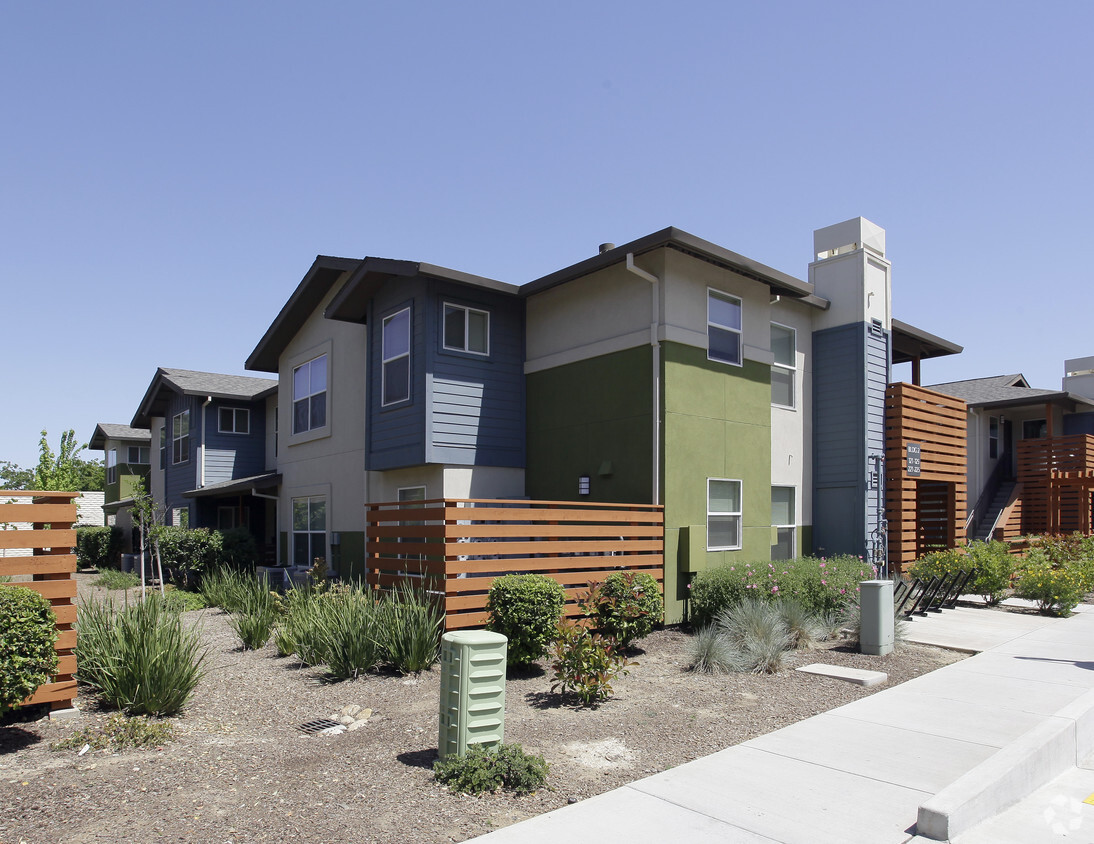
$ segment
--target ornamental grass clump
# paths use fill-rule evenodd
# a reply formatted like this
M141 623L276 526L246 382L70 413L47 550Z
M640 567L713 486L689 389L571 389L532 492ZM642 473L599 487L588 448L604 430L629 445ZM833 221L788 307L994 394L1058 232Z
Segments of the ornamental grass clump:
M240 639L244 649L256 650L264 647L270 637L278 616L278 606L273 595L259 578L250 575L249 579L255 585L240 594L236 604L238 608L229 618L230 625Z
M79 679L94 688L105 701L131 715L172 716L183 709L204 672L207 649L202 646L199 629L183 627L179 613L171 611L160 597L151 596L119 610L110 602L83 601L78 608L76 653Z
M404 674L421 672L431 667L439 659L440 641L444 623L444 612L439 602L430 596L423 590L403 581L384 597L380 615L385 661L397 671Z
M1 585L0 590L0 715L17 706L40 686L49 681L57 666L56 641L56 618L48 599L28 588L16 585Z
M319 661L326 664L333 679L353 679L377 667L383 660L382 610L372 589L366 585L335 585L313 602L310 622L316 626L308 635L314 637L311 644Z

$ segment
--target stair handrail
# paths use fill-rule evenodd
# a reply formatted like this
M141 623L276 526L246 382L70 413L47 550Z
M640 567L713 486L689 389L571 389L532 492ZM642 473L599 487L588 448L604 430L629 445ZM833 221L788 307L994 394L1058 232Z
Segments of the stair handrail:
M1013 488L1006 504L1000 511L992 526L991 530L989 533L989 538L996 539L995 533L999 529L1000 524L1005 525L1012 514L1014 507L1022 500L1023 486L1022 482L1016 482Z
M1001 457L989 475L984 487L974 506L969 511L966 522L966 539L971 541L975 536L980 523L983 519L986 509L997 493L1002 483L1004 472L1004 466L1009 463L1009 459Z

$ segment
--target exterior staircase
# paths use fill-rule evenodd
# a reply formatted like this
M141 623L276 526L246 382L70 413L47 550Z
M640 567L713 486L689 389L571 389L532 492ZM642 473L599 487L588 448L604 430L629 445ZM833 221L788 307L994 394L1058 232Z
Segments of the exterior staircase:
M991 539L992 532L1001 513L1005 507L1016 485L1016 481L1002 481L999 486L992 500L988 505L978 525L974 539L980 541L987 541Z

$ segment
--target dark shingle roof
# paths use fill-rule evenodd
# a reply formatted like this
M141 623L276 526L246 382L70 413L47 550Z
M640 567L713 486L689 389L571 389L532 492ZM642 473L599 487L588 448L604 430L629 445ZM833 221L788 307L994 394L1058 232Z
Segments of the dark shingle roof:
M1086 404L1090 401L1064 391L1031 388L1021 374L1010 374L929 385L929 389L962 399L971 407L986 407L1017 406L1025 404L1043 404L1047 402Z
M106 439L142 441L147 443L151 441L151 435L148 429L132 427L124 424L104 423L98 423L93 434L88 443L88 447L93 450L104 449Z
M151 417L163 415L167 408L170 395L174 393L244 401L254 401L275 392L278 386L278 380L251 376L239 376L160 367L157 371L146 392L132 421L134 425L148 425Z

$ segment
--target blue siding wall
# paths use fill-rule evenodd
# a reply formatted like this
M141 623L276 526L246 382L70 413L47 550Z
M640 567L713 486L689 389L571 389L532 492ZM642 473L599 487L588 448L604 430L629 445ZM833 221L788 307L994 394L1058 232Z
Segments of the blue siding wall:
M205 485L262 474L265 467L265 402L226 401L213 401L205 411L206 419ZM249 409L249 434L220 433L219 428L219 411L221 407Z
M165 422L167 432L166 439L165 502L169 520L171 511L177 508L190 508L191 500L182 497L182 492L194 489L197 485L198 450L200 443L200 403L193 397L175 394L172 398ZM173 447L172 441L173 417L186 410L190 410L190 431L189 460L179 464L172 463Z
M370 304L368 315L368 405L366 418L368 451L367 469L382 470L425 463L425 424L428 401L426 389L426 356L423 349L428 312L425 280L420 279L390 282L383 287ZM411 306L411 388L409 401L386 407L382 407L382 319L407 306Z
M382 470L432 463L518 467L524 466L523 304L513 296L433 280L417 279L387 283L370 304L368 351L368 469ZM382 319L409 305L412 309L411 400L385 408L382 404ZM486 310L490 315L489 356L445 350L443 346L443 308L445 302Z
M1070 414L1063 416L1063 435L1068 436L1072 435L1087 434L1094 435L1094 412L1086 412L1088 413Z
M519 300L482 291L434 282L430 291L431 312L426 322L430 330L425 342L431 379L427 456L427 462L518 467L524 466L524 441L523 308ZM485 310L489 313L489 356L444 350L442 323L444 302Z
M879 469L880 473L875 483L866 489L865 504L866 549L869 549L874 539L878 537L879 524L884 518L885 493L884 488L885 422L885 394L891 375L890 335L879 325L867 325L865 334L866 384L866 425L867 461L864 467L864 475L869 478L874 467L870 458L876 456L880 457ZM870 554L863 554L869 560Z
M881 329L871 329L863 322L820 331L813 333L813 410L814 468L813 544L818 554L846 553L866 556L871 533L876 527L876 489L868 489L867 481L870 471L869 454L884 454L885 421L884 396L890 370L888 333Z

